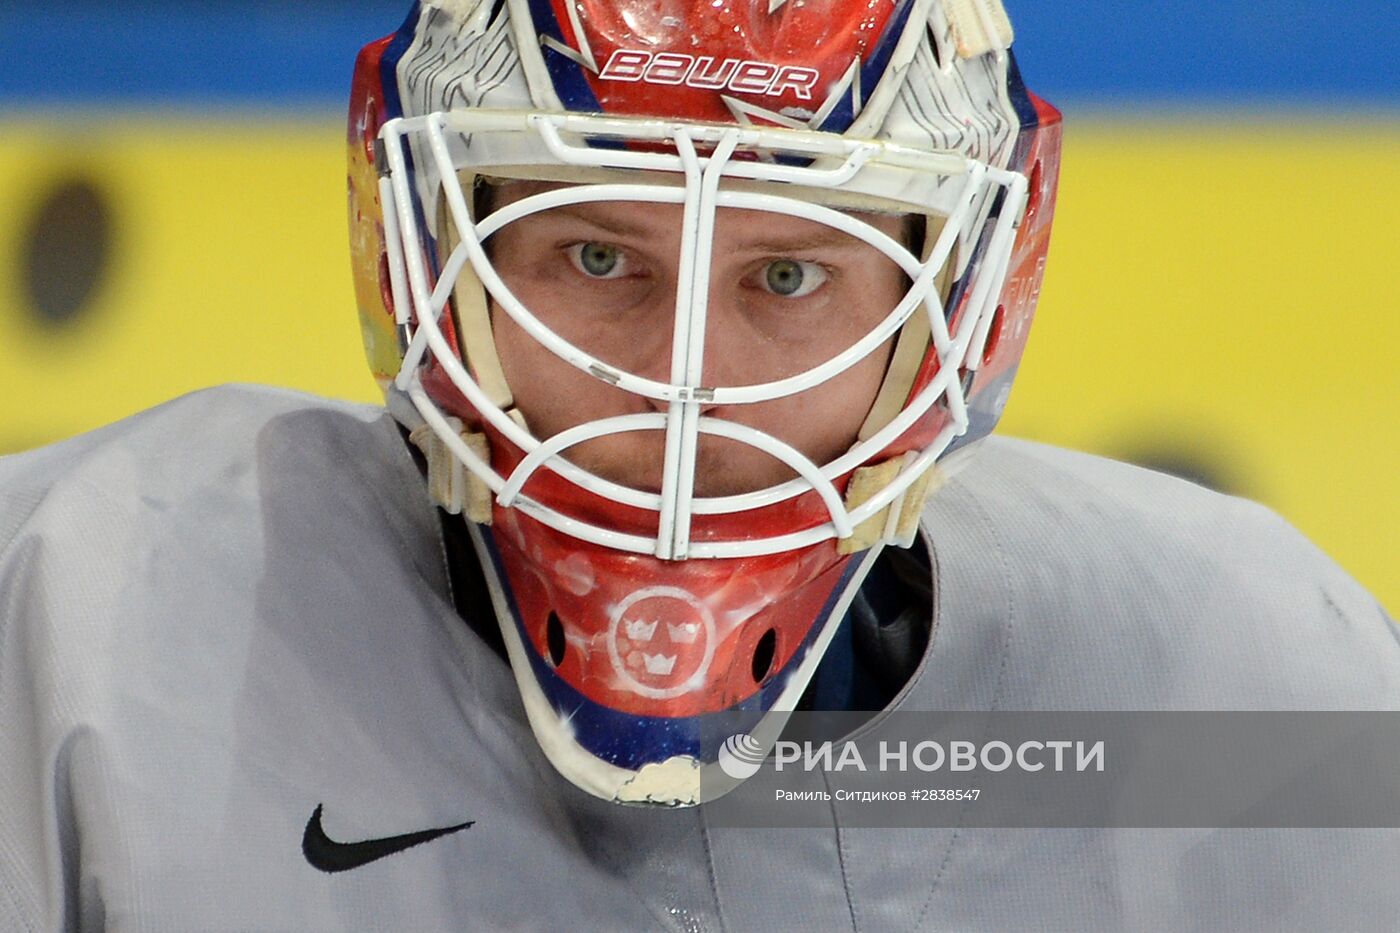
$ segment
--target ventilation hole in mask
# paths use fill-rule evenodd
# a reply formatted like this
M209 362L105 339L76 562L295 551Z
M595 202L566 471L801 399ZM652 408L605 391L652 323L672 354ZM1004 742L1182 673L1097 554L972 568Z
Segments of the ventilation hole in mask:
M1005 310L1004 305L999 305L995 311L989 329L983 352L983 364L989 364L994 356L1000 340L1004 326Z
M961 390L964 400L967 400L970 396L975 379L976 371L968 370L963 370L961 377Z
M386 310L393 310L395 306L392 290L392 279L387 254L381 254L378 266L378 277L381 300Z
M551 611L547 621L546 637L548 654L550 663L556 668L560 666L564 659L566 648L566 641L562 623L556 613Z
M1039 210L1042 198L1043 175L1042 162L1038 160L1033 167L1028 177L1028 198L1024 218L1028 221L1035 217Z
M755 648L752 663L752 675L755 683L763 683L769 675L775 658L776 640L776 632L770 628L759 640Z

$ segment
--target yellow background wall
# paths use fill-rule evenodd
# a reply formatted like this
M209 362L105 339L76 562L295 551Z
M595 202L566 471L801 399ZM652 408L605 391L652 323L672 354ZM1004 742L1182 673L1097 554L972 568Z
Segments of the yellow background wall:
M1184 464L1282 512L1392 607L1400 601L1395 528L1400 525L1400 379L1395 362L1400 313L1392 278L1400 266L1400 123L1383 119L1158 120L1076 119L1071 112L1057 226L1039 315L1003 431L1143 462ZM61 123L0 119L0 451L23 449L97 426L201 386L234 380L276 383L345 398L373 401L377 392L363 368L346 255L342 130L324 118L252 123L148 118L134 124L72 117ZM62 325L46 324L33 315L21 263L38 208L54 186L76 176L91 179L109 198L115 235L110 262L83 314Z

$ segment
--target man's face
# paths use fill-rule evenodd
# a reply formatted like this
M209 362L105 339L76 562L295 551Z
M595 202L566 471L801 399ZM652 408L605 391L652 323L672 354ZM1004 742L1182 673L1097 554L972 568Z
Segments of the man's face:
M702 379L704 386L745 386L790 377L825 362L861 339L903 299L910 282L892 259L862 241L816 222L762 211L720 209L715 225ZM496 271L524 306L560 336L613 366L660 382L670 382L682 226L680 205L606 202L556 208L509 223L487 243ZM666 404L610 386L556 357L493 303L492 322L503 371L532 433L544 439L586 422L614 416L666 410ZM821 466L844 453L855 440L883 380L890 357L892 340L831 380L796 395L748 405L711 406L704 414L749 426L785 441ZM766 487L792 478L792 470L759 449L728 439L700 436L694 492L700 496L728 495ZM665 432L648 431L608 436L585 442L564 453L573 463L615 482L649 491L661 490ZM559 185L519 181L495 189L493 209ZM905 217L861 213L859 217L898 241L905 237Z

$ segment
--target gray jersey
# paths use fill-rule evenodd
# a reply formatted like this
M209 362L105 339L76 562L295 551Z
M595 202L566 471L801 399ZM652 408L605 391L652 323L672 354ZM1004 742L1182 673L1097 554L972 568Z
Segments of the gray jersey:
M535 744L509 671L454 612L437 516L397 428L383 412L269 389L229 388L196 394L103 430L0 463L0 930L854 929L1391 929L1400 913L1400 832L1269 830L888 830L845 827L835 806L831 826L787 831L708 827L705 808L656 813L595 801L556 776ZM935 497L925 521L937 578L934 638L900 709L1394 709L1400 696L1400 644L1380 608L1348 577L1267 510L1142 470L1031 444L992 439L968 469ZM344 872L313 868L302 852L316 813L318 830L337 842L373 841L436 828L457 829Z

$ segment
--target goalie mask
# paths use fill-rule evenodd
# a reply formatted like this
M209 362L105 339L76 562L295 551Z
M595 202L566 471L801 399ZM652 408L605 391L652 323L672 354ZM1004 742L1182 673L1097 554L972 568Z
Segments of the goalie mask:
M703 802L735 785L718 765L726 738L742 731L746 755L766 753L807 686L858 586L882 546L913 543L924 498L951 456L991 431L1005 403L1039 293L1058 173L1059 114L1024 89L1008 48L1012 30L998 0L497 0L418 3L399 32L362 50L349 115L350 213L358 301L368 358L393 410L427 454L433 497L468 522L531 726L551 763L574 784L608 801L675 806Z

